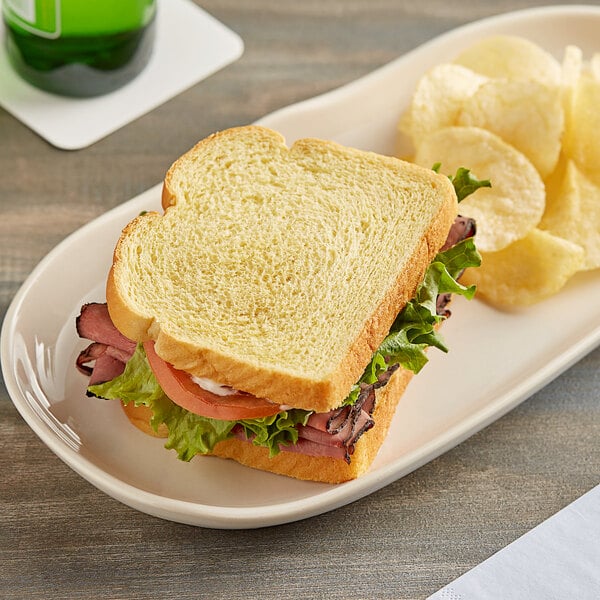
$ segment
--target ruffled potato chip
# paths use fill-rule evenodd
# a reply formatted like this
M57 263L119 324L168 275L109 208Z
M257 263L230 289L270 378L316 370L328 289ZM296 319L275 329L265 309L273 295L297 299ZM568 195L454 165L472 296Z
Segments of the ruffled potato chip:
M580 77L583 67L583 52L578 46L572 45L568 45L565 49L561 66L561 85L566 88L573 87Z
M453 61L489 78L502 78L514 80L532 80L548 85L559 85L561 80L561 66L555 58L536 44L522 37L503 35L496 35L476 42L461 54Z
M409 108L402 116L398 128L411 139L415 147L418 140L432 132L442 128L456 124L457 118L464 101L470 97L487 79L460 65L448 64L441 64L428 71L420 80L417 86Z
M573 93L567 118L563 146L564 153L570 158L584 171L595 171L600 169L600 144L598 136L600 129L600 79L596 79L590 73L583 73L573 88Z
M590 71L592 75L596 80L600 80L600 53L595 53L592 57L590 61Z
M482 253L482 265L475 269L468 269L463 275L461 282L470 285L477 284L477 294L494 304L504 306L524 306L536 303L558 292L580 268L584 258L584 252L581 247L569 241L535 228L524 238L517 241L499 252Z
M565 122L569 122L573 107L574 90L583 71L583 55L582 51L579 47L572 45L568 45L565 49L561 67L561 93L565 118Z
M545 207L545 191L543 182L534 166L523 154L491 132L475 127L449 127L430 134L419 145L415 158L415 163L429 167L440 161L441 172L452 174L460 167L468 167L478 179L489 179L493 187L480 189L460 204L461 213L474 218L477 223L477 247L484 252L498 251L523 237L539 223Z
M465 101L458 119L458 125L479 127L495 133L525 155L537 169L543 179L555 169L561 149L561 139L564 128L564 113L560 89L531 81L490 80L479 87L477 91Z
M555 235L571 241L584 248L585 256L581 268L587 270L594 269L600 267L600 183L584 175L576 166L572 160L562 161L559 167L546 183L547 202L545 212L540 223L540 228L546 230Z
M585 57L580 47L568 44L559 60L531 41L517 36L499 35L474 42L450 64L443 64L429 71L420 82L410 108L401 120L400 131L412 138L415 149L414 162L427 167L441 162L441 172L452 174L460 167L468 168L479 179L489 179L493 187L481 189L461 203L460 212L476 219L478 228L476 242L484 258L483 267L467 272L466 281L479 284L482 297L495 304L514 305L531 304L557 292L576 271L600 268L600 90L600 53Z

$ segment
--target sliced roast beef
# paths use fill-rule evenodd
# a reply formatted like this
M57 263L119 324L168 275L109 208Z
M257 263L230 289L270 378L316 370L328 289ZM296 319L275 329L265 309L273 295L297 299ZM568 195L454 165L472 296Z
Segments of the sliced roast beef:
M393 372L397 369L399 365L394 365L379 375L377 382L370 384L361 384L361 389L355 404L341 407L325 413L315 413L311 414L305 426L298 426L300 438L323 445L340 448L344 450L343 458L349 463L356 443L363 433L373 427L375 423L372 417L376 398L375 390L387 384ZM307 449L313 448L311 444ZM282 448L288 451L288 447Z
M80 337L87 339L120 349L133 355L137 344L123 335L114 325L110 317L106 303L88 303L83 306L79 315L76 320L76 328Z
M79 354L76 361L76 368L82 373L87 376L91 376L93 371L93 362L106 351L106 345L94 342L89 345L82 351Z
M135 351L136 343L122 335L116 328L110 318L106 304L90 303L83 306L79 315L76 320L77 331L80 337L93 341L77 356L76 365L81 372L90 377L89 386L109 381L122 373L127 362Z
M104 383L113 379L119 375L124 371L126 363L125 363L105 352L96 359L94 365L92 373L90 377L88 385L94 385ZM89 391L87 395L92 395Z
M286 452L292 452L299 453L311 456L321 456L339 459L345 459L347 452L343 446L338 446L330 443L325 439L319 441L301 437L299 437L296 444L280 445L280 450ZM242 441L250 443L253 440L245 435L244 428L240 425L236 425L232 430L233 436Z
M475 235L476 231L476 223L474 219L458 215L455 219L444 245L440 251L446 250L466 239ZM436 310L437 314L446 318L451 317L451 312L448 307L452 298L452 294L446 293L444 294L439 294L436 301Z
M338 431L334 432L324 431L310 425L310 416L306 425L297 427L300 437L311 440L316 442L339 447L347 447L353 443L361 433L373 425L373 421L368 413L364 411L359 411L355 418L346 420L345 426Z
M440 251L444 251L448 249L467 238L474 236L476 232L476 223L474 219L458 215L450 229L446 242Z
M88 364L96 360L100 357L105 354L124 364L130 359L133 354L122 349L97 342L93 342L80 353L77 359L76 364L77 368L85 375L91 375L93 370L93 365Z
M443 294L438 294L436 301L436 314L447 318L451 315L451 311L447 307L451 301L453 295L449 293L445 293Z
M327 444L320 443L304 438L299 438L296 444L285 445L280 446L281 451L299 453L311 456L323 456L345 460L349 462L347 458L348 454L346 448Z

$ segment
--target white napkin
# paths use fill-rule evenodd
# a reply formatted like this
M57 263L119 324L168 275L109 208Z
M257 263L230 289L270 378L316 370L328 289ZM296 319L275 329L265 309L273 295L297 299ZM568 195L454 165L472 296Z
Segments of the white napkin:
M32 86L19 77L10 66L3 38L5 34L0 22L0 105L42 137L58 148L72 150L86 147L143 115L240 57L243 52L243 42L239 36L189 0L159 0L157 18L155 43L149 64L137 77L123 87L109 94L91 98L70 98L47 93Z
M430 600L600 600L600 485L593 489L506 547L431 596Z

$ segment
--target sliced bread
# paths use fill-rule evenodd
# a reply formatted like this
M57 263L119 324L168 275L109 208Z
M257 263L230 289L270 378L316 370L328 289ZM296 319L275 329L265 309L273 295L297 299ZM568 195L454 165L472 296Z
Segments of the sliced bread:
M324 412L341 404L403 306L412 297L428 265L445 240L458 209L454 189L447 177L400 160L313 139L300 140L288 148L280 134L261 127L250 126L226 130L204 139L172 165L165 178L163 194L164 215L153 212L140 215L125 228L117 246L106 292L111 319L126 337L140 341L154 338L158 355L178 368L288 406Z

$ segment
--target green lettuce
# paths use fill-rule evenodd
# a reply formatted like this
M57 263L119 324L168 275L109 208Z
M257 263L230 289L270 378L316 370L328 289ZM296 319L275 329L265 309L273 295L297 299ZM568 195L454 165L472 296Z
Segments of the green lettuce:
M480 266L481 259L472 238L468 238L445 251L438 253L428 268L414 298L407 304L394 321L389 333L376 351L359 381L352 389L344 404L353 404L358 398L361 383L368 384L375 383L381 374L396 364L417 374L428 361L426 351L427 347L435 347L447 353L448 349L436 326L445 318L437 314L436 301L438 294L453 293L471 299L475 293L475 286L466 287L456 280L465 268Z
M189 461L195 454L209 454L217 443L232 436L232 431L236 424L240 424L248 437L252 437L254 444L267 447L271 456L278 453L281 445L296 443L298 436L297 425L306 423L311 412L295 409L281 412L269 417L236 421L223 420L204 417L190 412L171 401L161 388L148 362L142 345L139 343L132 358L127 362L124 372L110 381L88 387L88 391L96 396L108 399L120 400L126 405L133 401L135 406L145 405L152 410L153 414L150 424L156 432L160 424L164 423L169 431L165 447L176 451L180 460Z
M478 189L482 187L492 187L490 180L480 180L475 177L470 170L460 166L457 170L454 176L450 175L448 177L453 184L457 197L459 203ZM442 164L438 162L433 165L432 168L438 174Z

